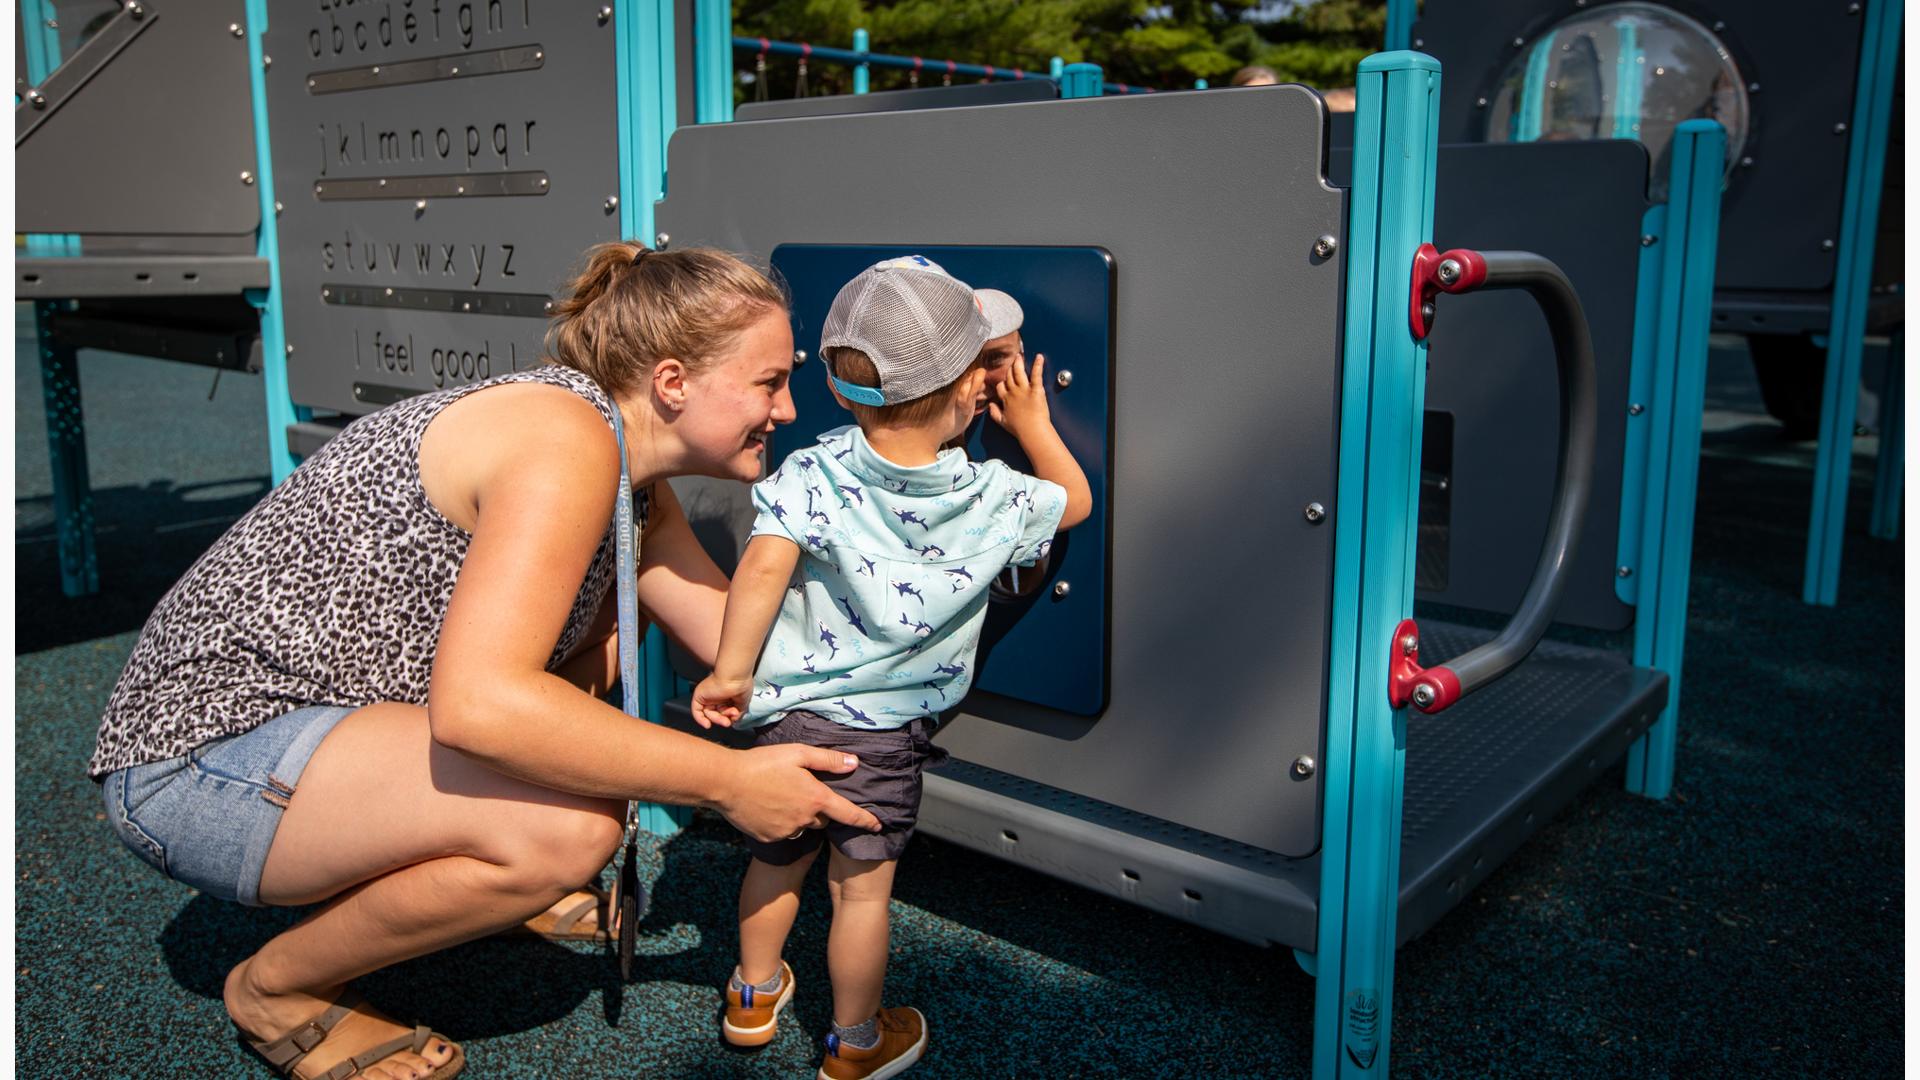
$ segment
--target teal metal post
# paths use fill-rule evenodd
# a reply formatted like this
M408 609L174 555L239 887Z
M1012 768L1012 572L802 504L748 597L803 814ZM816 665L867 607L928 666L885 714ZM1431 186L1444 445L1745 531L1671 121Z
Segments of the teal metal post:
M1637 24L1627 19L1620 19L1614 23L1617 35L1617 46L1612 137L1618 139L1633 139L1638 137L1644 88L1643 55L1637 40Z
M1552 44L1556 35L1549 33L1536 43L1530 54L1519 99L1515 108L1515 142L1537 141L1542 133L1542 121L1547 103L1548 75L1552 58Z
M1416 14L1416 0L1388 0L1386 18L1384 49L1390 51L1411 49L1411 30Z
M702 124L732 121L734 108L733 92L734 76L732 38L732 10L730 0L694 0L696 121Z
M1803 592L1805 603L1831 606L1836 603L1852 457L1853 433L1873 255L1899 45L1902 6L1899 0L1868 0L1852 119L1830 327Z
M869 93L870 65L863 60L854 66L853 75L853 94L862 95ZM865 28L854 30L853 41L853 50L857 53L864 54L869 51L869 34Z
M286 479L298 464L289 447L288 428L294 421L307 419L311 413L292 402L288 372L288 358L293 348L286 341L282 302L281 269L278 253L274 175L264 79L265 68L263 38L268 28L267 0L247 0L246 8L254 142L256 150L255 187L260 207L260 227L256 245L257 255L269 263L269 287L265 290L247 290L246 297L259 312L262 350L262 371L267 412L267 446L272 482L276 485Z
M1101 96L1104 81L1102 68L1097 64L1078 62L1065 65L1061 78L1061 97L1066 98L1085 98Z
M1413 338L1409 318L1413 256L1432 231L1440 72L1437 60L1405 51L1372 55L1359 64L1354 164L1347 239L1346 314L1337 487L1334 509L1335 548L1318 931L1315 956L1300 960L1317 973L1313 1074L1320 1079L1387 1076L1399 882L1406 715L1387 699L1393 629L1411 613L1426 345Z
M50 327L59 306L55 301L34 304L34 317L48 441L57 551L63 595L74 598L98 593L97 556L77 350L54 342ZM38 86L61 62L58 32L52 25L55 10L40 0L23 0L20 10L29 81ZM26 237L25 252L35 256L69 256L81 253L77 234L32 234Z
M1715 121L1695 119L1681 123L1674 133L1664 228L1642 259L1642 273L1656 271L1656 310L1636 309L1636 320L1654 323L1651 356L1635 355L1636 366L1650 368L1646 387L1636 386L1634 402L1644 409L1629 420L1644 430L1645 448L1639 481L1627 487L1640 493L1638 563L1624 563L1636 589L1634 664L1665 671L1670 679L1667 705L1652 727L1629 750L1626 787L1637 794L1662 800L1672 791L1701 436L1726 133Z
M674 0L622 0L616 10L616 83L621 165L620 226L622 235L654 246L661 241L655 229L655 203L665 194L667 145L676 125ZM658 723L663 714L664 702L674 688L663 635L657 627L651 627L642 646L640 700L645 718ZM689 809L642 803L639 808L639 827L661 836L671 836L692 819Z
M1886 372L1879 403L1879 446L1874 489L1874 504L1869 534L1878 539L1893 540L1898 538L1903 494L1904 418L1904 322L1894 327L1886 363Z
M1058 56L1052 56L1049 62L1049 77L1057 81L1062 80L1065 64L1064 59Z

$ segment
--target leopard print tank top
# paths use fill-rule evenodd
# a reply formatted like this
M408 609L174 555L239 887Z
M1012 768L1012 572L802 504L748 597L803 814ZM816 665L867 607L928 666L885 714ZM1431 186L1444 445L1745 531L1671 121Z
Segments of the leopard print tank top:
M121 768L177 757L210 740L240 734L287 712L317 704L356 707L384 701L425 705L439 632L471 535L439 514L422 488L418 452L426 428L444 408L475 390L507 383L539 382L564 387L589 400L612 426L613 404L590 377L569 367L549 365L458 388L416 396L351 422L230 528L165 595L149 618L107 705L88 772L96 779ZM610 520L549 661L550 671L581 641L614 580L615 547ZM636 493L636 521L646 522L646 493Z

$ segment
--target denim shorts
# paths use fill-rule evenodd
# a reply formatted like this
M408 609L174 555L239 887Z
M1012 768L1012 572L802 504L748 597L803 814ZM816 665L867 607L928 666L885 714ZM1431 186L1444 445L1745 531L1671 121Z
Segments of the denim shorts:
M122 769L106 775L102 786L108 821L121 841L150 866L169 877L222 899L260 907L259 886L267 856L284 810L312 753L337 723L354 710L348 707L313 706L286 713L242 734L207 742L178 757Z

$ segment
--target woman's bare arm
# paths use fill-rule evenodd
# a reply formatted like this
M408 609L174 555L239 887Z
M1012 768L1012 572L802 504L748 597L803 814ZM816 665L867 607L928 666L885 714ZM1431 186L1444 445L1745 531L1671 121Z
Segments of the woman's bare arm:
M638 572L638 597L640 606L668 636L709 669L714 663L720 639L729 582L697 539L671 486L664 481L654 484L649 523L644 540Z

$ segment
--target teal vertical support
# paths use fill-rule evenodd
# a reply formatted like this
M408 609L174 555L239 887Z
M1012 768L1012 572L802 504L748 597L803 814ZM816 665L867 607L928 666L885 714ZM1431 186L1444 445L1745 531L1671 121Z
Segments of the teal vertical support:
M1831 606L1836 603L1852 457L1853 433L1873 257L1903 8L1899 0L1868 0L1852 119L1833 297L1803 591L1805 603Z
M1649 798L1664 799L1672 789L1705 389L1725 150L1725 130L1715 121L1695 119L1679 124L1673 137L1665 234L1659 241L1657 311L1636 310L1636 320L1651 319L1656 325L1650 385L1644 415L1647 445L1641 483L1640 540L1633 576L1638 579L1634 664L1663 670L1669 677L1668 703L1658 719L1629 750L1626 789Z
M36 320L53 492L57 548L63 594L71 598L94 595L99 591L93 515L76 349L53 341L50 317L57 305L50 302L36 305Z
M1417 489L1427 346L1413 338L1409 322L1413 256L1432 231L1440 72L1437 60L1419 53L1397 52L1370 56L1360 64L1348 233L1338 475L1333 513L1335 544L1318 931L1312 966L1317 972L1313 1075L1320 1078L1387 1077L1399 880L1406 716L1388 703L1388 676L1393 630L1412 611Z
M48 438L58 560L63 594L75 598L98 593L98 576L88 459L76 349L56 344L51 333L51 321L59 306L55 302L41 302L33 307ZM61 62L58 33L51 25L55 9L40 0L22 0L20 11L27 63L26 79L38 86ZM25 252L34 256L68 256L80 254L79 236L71 234L32 234L26 237Z
M1064 59L1058 56L1052 56L1049 62L1049 77L1057 81L1062 80L1065 64Z
M676 126L674 0L620 0L616 10L616 92L621 163L619 220L621 235L652 245L656 243L655 204L665 193L667 144ZM640 700L648 720L659 722L662 704L673 681L661 630L650 627L642 647ZM643 803L639 808L639 827L661 836L674 835L690 817L690 810ZM730 35L721 39L731 47Z
M696 121L701 124L731 122L734 110L733 90L734 78L732 35L732 10L730 0L695 0L694 13Z
M1629 606L1638 604L1639 554L1645 510L1649 454L1654 418L1645 405L1653 396L1661 298L1662 238L1666 237L1667 206L1663 203L1648 208L1641 221L1641 251L1638 262L1624 455L1616 561L1615 595Z
M1537 141L1542 135L1542 122L1547 103L1548 75L1551 65L1553 41L1556 35L1549 33L1535 44L1529 56L1519 99L1515 107L1515 142Z
M1416 14L1416 0L1388 0L1387 5L1384 46L1385 51L1407 50L1411 48L1411 33Z
M1886 363L1886 372L1881 391L1878 422L1879 446L1874 489L1874 502L1869 534L1878 539L1893 540L1898 538L1903 497L1904 423L1904 322L1894 327Z
M1626 18L1615 22L1617 49L1615 72L1614 106L1611 136L1617 139L1634 139L1638 137L1644 88L1643 53L1637 39L1637 24Z
M259 312L262 349L262 368L267 414L268 453L272 482L276 485L286 479L298 463L288 444L288 426L309 414L293 404L288 376L288 358L291 348L286 341L282 302L281 269L278 250L274 176L266 98L263 36L268 28L267 0L247 0L246 8L254 142L256 150L255 188L260 206L260 226L256 247L257 254L269 263L269 287L265 290L249 290L244 294Z
M1101 96L1104 82L1103 70L1098 64L1078 62L1065 65L1061 77L1061 97L1066 98L1085 98Z
M870 65L863 59L853 67L853 94L858 95L866 95L869 91ZM863 55L869 52L869 34L865 28L854 30L853 41L853 51Z

